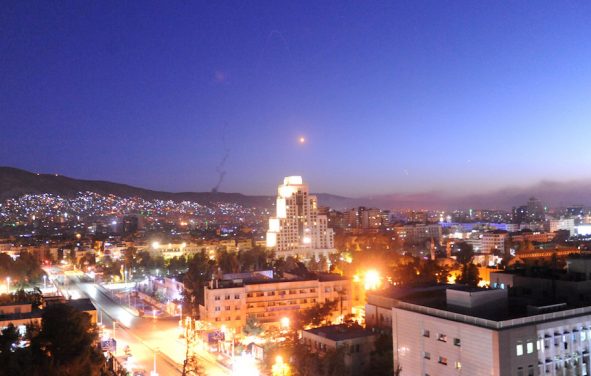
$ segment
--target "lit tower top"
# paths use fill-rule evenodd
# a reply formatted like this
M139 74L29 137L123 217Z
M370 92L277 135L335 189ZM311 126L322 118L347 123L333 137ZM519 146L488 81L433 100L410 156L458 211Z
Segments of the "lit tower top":
M328 221L326 216L318 214L317 196L309 195L308 185L304 183L301 176L290 176L283 179L283 184L279 185L276 203L276 216L269 218L269 229L267 233L267 247L275 249L279 254L283 251L298 250L327 249L332 249L334 234L327 226Z

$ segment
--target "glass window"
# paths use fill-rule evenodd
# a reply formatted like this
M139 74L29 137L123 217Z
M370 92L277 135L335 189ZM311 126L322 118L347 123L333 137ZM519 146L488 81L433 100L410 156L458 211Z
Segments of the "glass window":
M423 331L423 336L426 337L430 337L430 331L425 329Z
M441 334L441 332L438 336L438 341L445 342L447 342L447 336L445 334Z
M430 359L431 357L430 358L430 353L428 352L424 352L424 359Z
M448 362L446 357L439 356L439 361L438 361L440 364L447 365L447 361Z
M457 369L461 369L461 362L457 361L455 363L455 368Z
M457 346L461 346L461 340L458 338L454 338L454 345Z
M533 353L533 342L527 342L526 347L527 353L529 354Z
M521 344L517 344L516 349L516 355L519 356L523 355L523 345Z

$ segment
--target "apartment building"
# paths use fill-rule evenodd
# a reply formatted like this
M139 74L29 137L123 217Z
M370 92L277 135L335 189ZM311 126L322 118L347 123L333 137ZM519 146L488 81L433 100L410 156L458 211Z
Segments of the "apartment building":
M493 253L497 252L503 254L505 251L505 242L509 235L507 231L498 230L496 231L486 232L482 234L481 241L481 247L480 252L485 253Z
M591 344L591 306L572 306L565 303L527 304L508 304L507 290L468 288L458 286L406 296L396 303L392 310L392 323L395 366L400 365L406 375L433 376L463 375L480 376L589 375L591 362L589 351Z
M260 323L268 325L279 325L281 319L293 317L297 312L311 307L318 303L324 303L330 300L338 302L337 307L332 316L332 321L337 322L340 317L351 313L352 280L333 274L321 274L315 277L305 278L287 275L283 278L274 278L271 271L266 273L262 272L237 274L225 279L212 281L204 290L204 304L199 307L201 320L207 321L217 326L224 326L241 330L249 316L254 316Z
M399 226L394 227L394 231L396 232L397 236L405 240L405 242L411 243L415 243L424 242L433 239L437 241L441 238L442 234L442 228L440 224L419 224L415 225L411 225Z

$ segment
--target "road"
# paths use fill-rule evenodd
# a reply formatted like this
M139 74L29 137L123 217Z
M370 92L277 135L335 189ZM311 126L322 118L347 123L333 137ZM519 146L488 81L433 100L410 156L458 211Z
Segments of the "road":
M183 339L179 338L180 333L177 319L155 319L147 317L140 318L135 316L113 300L96 284L82 281L76 277L69 277L70 282L68 289L77 290L80 296L90 298L99 312L99 319L112 333L113 321L116 321L115 333L114 337L117 341L118 355L123 355L122 350L126 344L130 346L132 355L128 368L147 370L146 375L154 369L154 354L156 350L156 369L159 375L164 376L182 375L182 364L185 358L186 345ZM209 353L198 353L199 360L208 376L226 376L232 374L229 370L221 365Z

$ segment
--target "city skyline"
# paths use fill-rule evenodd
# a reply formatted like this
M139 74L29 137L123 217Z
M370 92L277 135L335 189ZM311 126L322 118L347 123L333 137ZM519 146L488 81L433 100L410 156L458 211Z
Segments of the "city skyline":
M41 3L33 4L10 3L2 16L3 32L0 43L5 55L0 81L4 88L0 101L0 115L3 119L0 159L2 164L39 172L57 173L78 178L108 180L164 191L219 191L264 194L285 175L301 175L313 183L316 191L355 197L395 193L469 194L535 185L543 181L587 181L591 161L584 157L591 107L586 89L591 85L588 5L541 2L535 8L522 4L487 4L466 2L378 3L361 5L259 4L237 8L224 4L166 6L123 4L56 6Z
M591 375L591 160L588 156L591 125L591 2L442 0L253 2L69 1L7 0L0 16L0 374L22 375L155 376L460 376Z

